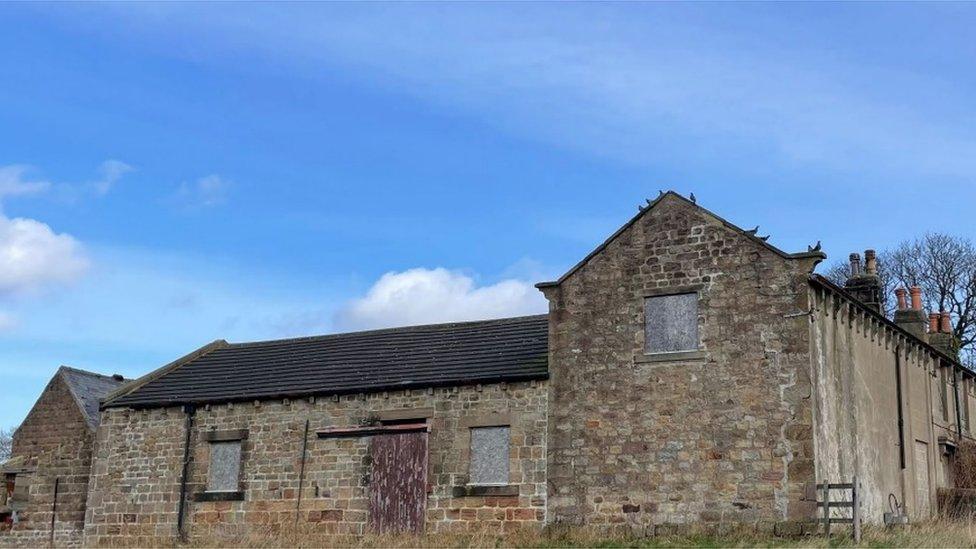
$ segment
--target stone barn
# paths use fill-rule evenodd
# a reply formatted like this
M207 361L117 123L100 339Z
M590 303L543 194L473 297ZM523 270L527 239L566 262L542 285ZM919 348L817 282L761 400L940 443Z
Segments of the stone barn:
M39 546L43 545L72 546L81 545L94 436L99 422L99 401L126 381L120 376L107 376L62 366L50 381L23 422L13 435L11 458L0 465L4 483L0 488L0 545L16 545Z
M216 341L112 393L101 405L85 519L85 541L91 545L148 544L159 538L231 539L235 536L272 533L295 527L324 535L376 532L437 532L477 528L505 531L560 525L583 526L641 534L742 525L787 534L808 530L819 515L817 483L859 483L862 515L867 522L928 518L935 509L937 488L952 485L950 462L962 441L972 438L973 372L958 363L947 315L923 313L918 289L900 290L894 322L880 313L881 288L873 252L852 257L850 280L840 287L813 272L825 256L817 246L787 254L753 231L743 230L671 191L642 206L639 213L558 280L538 284L550 304L546 315L248 343Z

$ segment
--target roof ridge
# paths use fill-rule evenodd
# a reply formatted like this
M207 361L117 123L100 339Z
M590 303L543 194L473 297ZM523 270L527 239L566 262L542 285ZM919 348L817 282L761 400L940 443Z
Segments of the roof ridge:
M99 377L113 380L118 381L114 376L119 374L103 374L82 369L62 364L58 370L69 371L95 377ZM123 381L128 379L123 377Z
M202 356L214 350L226 347L229 345L226 341L218 339L211 342L179 358L138 378L131 380L127 383L121 385L115 390L108 394L100 400L100 408L104 408L105 405L116 399L121 398L139 389L143 386L164 376L180 368L185 364Z
M456 327L481 324L500 323L508 321L515 321L548 318L548 313L528 315L490 319L484 319L469 321L460 321L412 325L366 330L286 338L261 340L233 343L229 343L227 348L240 348L273 343L290 343L308 341L314 341L353 336L374 335L425 329Z
M580 269L627 229L637 222L640 218L653 209L668 196L672 196L710 216L728 228L735 231L769 250L786 259L797 259L818 257L822 259L826 259L826 254L818 250L811 250L804 252L788 253L750 232L730 222L698 203L679 194L673 190L660 192L658 197L653 200L648 200L646 205L639 207L639 212L618 229L564 274L556 280L537 283L536 288L552 287L560 284L574 273Z

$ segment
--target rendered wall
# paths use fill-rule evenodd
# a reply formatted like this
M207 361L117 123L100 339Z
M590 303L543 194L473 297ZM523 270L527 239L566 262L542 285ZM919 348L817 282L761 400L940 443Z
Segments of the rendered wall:
M936 509L936 488L949 485L948 460L939 444L939 436L954 437L956 427L954 397L951 385L947 387L948 420L944 419L939 401L941 378L939 360L923 348L840 297L817 287L811 287L814 312L810 321L814 394L816 473L818 482L849 482L856 475L861 484L864 518L870 522L881 523L885 512L891 511L892 496L904 505L910 517L916 520L928 518ZM903 437L899 437L898 414L899 407L896 371L900 367L903 424ZM970 406L970 399L961 388L960 406ZM905 468L901 466L902 438L904 442Z

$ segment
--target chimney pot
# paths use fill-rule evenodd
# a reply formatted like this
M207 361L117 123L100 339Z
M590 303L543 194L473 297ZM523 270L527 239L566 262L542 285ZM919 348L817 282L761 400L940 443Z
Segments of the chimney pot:
M940 317L939 313L929 313L929 327L928 329L929 333L938 333L940 328L939 329L940 321Z
M850 261L850 275L852 278L861 275L861 259L859 254L855 253L851 253L849 257Z
M897 299L897 310L904 310L908 309L907 298L907 291L903 288L897 288L895 292Z
M940 317L941 315L941 324L940 329L941 333L952 334L951 317L950 312L942 311Z
M911 302L911 309L922 311L921 290L920 286L913 286L910 288Z
M864 252L865 262L865 272L869 275L877 275L877 264L876 253L874 249L869 249Z

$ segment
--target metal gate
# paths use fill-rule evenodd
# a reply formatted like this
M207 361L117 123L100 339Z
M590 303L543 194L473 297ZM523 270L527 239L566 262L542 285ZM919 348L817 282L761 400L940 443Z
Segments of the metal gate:
M421 533L424 527L427 499L428 434L424 425L423 430L378 434L370 437L369 452L371 460L371 469L369 487L369 521L371 530L378 533L399 533L404 532Z

